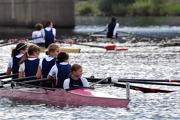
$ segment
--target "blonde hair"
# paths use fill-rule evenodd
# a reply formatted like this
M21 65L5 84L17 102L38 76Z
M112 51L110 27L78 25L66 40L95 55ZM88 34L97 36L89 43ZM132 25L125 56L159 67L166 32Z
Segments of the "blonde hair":
M53 43L48 46L48 50L46 51L46 55L48 55L53 52L58 48L60 49L60 46L55 43Z

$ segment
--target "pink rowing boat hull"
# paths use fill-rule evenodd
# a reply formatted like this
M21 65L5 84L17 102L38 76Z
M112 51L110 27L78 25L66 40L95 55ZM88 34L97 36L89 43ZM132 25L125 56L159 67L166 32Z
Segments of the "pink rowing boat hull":
M123 99L116 97L108 96L91 89L78 89L67 91L61 89L57 89L53 91L51 90L37 89L27 88L11 89L5 88L1 88L0 91L0 98L9 98L10 100L14 100L32 104L44 104L56 106L77 106L75 107L82 106L92 106L111 107L115 108L119 107L123 108L127 108L128 105L130 100L128 99Z

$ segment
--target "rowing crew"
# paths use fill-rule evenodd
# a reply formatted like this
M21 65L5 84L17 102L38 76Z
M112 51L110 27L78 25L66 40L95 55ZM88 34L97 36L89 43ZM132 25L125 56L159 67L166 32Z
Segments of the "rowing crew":
M87 79L86 79L82 77L83 71L82 66L78 64L75 64L71 66L69 62L69 55L65 52L60 52L60 47L56 44L54 43L50 44L46 53L47 55L45 58L41 59L39 58L40 52L41 51L40 47L34 44L28 45L24 43L18 43L15 49L12 50L12 52L11 57L9 61L7 70L6 75L14 74L18 73L18 75L13 77L13 79L16 78L20 78L32 76L36 76L38 78L49 78L53 77L57 78L55 83L50 83L42 82L40 85L44 87L51 87L62 88L67 89L80 86L85 87L89 87L89 83L88 83Z

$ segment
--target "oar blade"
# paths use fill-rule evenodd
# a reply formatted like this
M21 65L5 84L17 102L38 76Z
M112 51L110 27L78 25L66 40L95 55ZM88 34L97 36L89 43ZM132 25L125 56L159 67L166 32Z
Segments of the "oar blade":
M175 91L164 90L153 88L148 88L137 86L130 85L130 89L137 90L135 91L140 91L144 93L168 93L173 92ZM121 83L116 82L115 81L114 86L119 87L126 88L126 85L125 84L121 84Z
M116 46L117 45L108 45L104 47L106 50L115 50Z

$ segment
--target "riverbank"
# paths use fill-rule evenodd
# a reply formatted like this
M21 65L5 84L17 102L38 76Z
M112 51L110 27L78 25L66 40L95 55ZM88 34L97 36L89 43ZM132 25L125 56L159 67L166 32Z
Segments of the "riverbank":
M133 1L135 0L129 0L130 2L115 1L114 2L109 0L89 0L83 1L79 0L75 0L75 14L78 15L82 15L89 16L87 15L102 16L113 16L111 15L118 16L180 16L180 4L176 4L179 2L175 0L168 1L170 0L163 1L165 0L139 0Z

